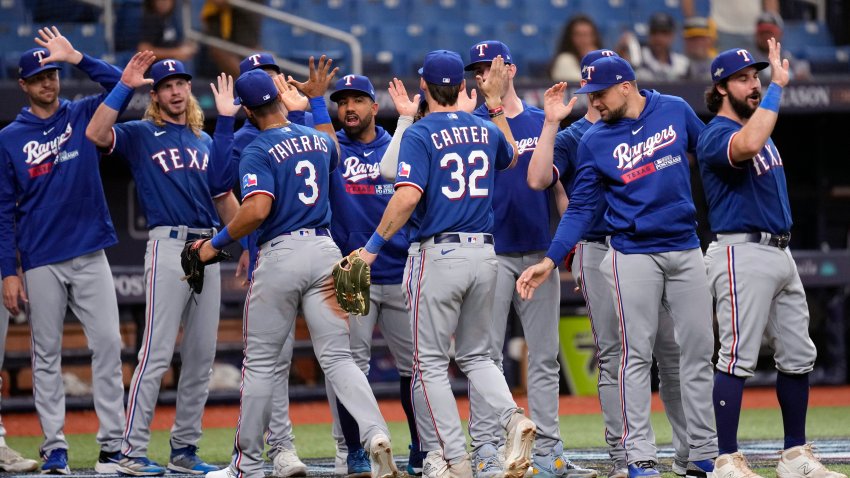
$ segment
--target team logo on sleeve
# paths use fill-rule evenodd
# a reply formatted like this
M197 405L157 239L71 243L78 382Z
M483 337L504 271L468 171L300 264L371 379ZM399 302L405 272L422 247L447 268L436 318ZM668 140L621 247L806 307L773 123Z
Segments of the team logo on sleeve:
M409 178L409 176L411 172L411 165L405 162L400 162L398 168L398 172L397 176L402 177Z
M256 174L247 173L243 176L242 181L242 188L245 189L257 186L258 182Z

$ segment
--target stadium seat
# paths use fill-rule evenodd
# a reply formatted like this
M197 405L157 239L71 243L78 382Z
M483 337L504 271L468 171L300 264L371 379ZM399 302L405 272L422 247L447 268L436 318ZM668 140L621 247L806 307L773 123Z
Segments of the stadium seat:
M683 18L680 0L631 0L631 13L633 22L647 24L653 13L662 12L669 14L675 19L678 28L682 28Z
M481 41L491 39L493 30L491 25L474 23L468 23L446 22L445 21L434 26L431 39L428 43L433 47L430 49L444 49L456 51L466 60L469 48L474 44Z
M353 18L354 12L353 2L344 0L300 0L293 5L296 9L288 12L318 22L323 23L348 21Z
M392 70L396 76L408 77L416 74L416 70L421 66L421 60L430 49L429 44L430 33L428 29L417 23L406 24L388 23L379 26L377 32L381 49L375 53L376 59L384 63L389 63L393 65Z
M805 47L820 47L831 46L834 44L828 28L825 24L811 21L786 21L782 40L781 44L795 52L802 52Z
M578 12L579 8L579 4L578 0L523 0L524 5L522 19L524 23L532 24L540 26L545 25L558 31L568 22L570 18Z
M23 0L0 0L0 17L3 21L8 22L27 23L32 21L30 13L25 6Z
M402 23L407 23L412 5L411 0L360 0L353 9L353 22L364 25L368 27L373 27L387 22Z
M410 21L420 23L424 25L437 25L446 21L458 22L475 21L475 18L468 18L467 0L418 0L413 2L411 13L409 17Z
M850 46L832 47L834 46L811 46L804 49L804 57L809 63L813 75L845 75L850 73Z
M524 11L524 3L520 0L468 0L469 13L468 18L478 23L493 24L501 22L519 22L520 20L518 13Z
M135 51L141 36L142 8L142 0L123 0L116 5L115 11L116 15L114 29L115 47L116 51Z

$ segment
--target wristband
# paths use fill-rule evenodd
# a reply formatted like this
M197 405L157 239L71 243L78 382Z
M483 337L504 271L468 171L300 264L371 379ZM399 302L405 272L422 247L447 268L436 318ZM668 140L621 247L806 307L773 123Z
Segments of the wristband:
M108 94L103 103L108 107L116 111L120 111L129 97L134 93L134 89L124 83L119 81L109 94Z
M772 82L769 86L761 102L760 107L774 112L778 114L780 104L782 88L780 85Z
M244 236L238 241L243 249L243 250L247 250L249 249L248 236Z
M324 96L320 96L318 97L310 98L309 101L313 115L314 125L318 125L331 123L331 119L328 112Z
M213 248L220 250L236 241L230 236L230 235L228 230L226 226L211 239L210 243Z
M374 254L378 254L381 248L386 244L387 240L385 239L376 232L370 237L364 248L368 252Z
M504 115L504 111L499 108L499 111L495 113L491 112L490 111L489 116L492 120L493 119L497 117L502 116Z
M488 112L491 117L494 117L504 113L504 109L502 105L492 109L488 109Z

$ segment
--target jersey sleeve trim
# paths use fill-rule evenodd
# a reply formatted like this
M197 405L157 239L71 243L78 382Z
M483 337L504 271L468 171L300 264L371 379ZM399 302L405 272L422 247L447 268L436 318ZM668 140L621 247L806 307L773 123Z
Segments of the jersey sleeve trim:
M247 194L243 197L243 201L248 198L254 195L259 194L263 194L269 196L274 200L276 199L273 193L263 190L256 190Z
M110 129L110 130L112 134L112 139L111 144L106 153L107 154L112 154L114 151L116 146L117 136L113 125Z
M738 132L734 132L729 138L727 146L727 159L731 167L735 169L742 169L741 167L736 165L732 159L731 153L732 154L731 148L732 146L732 142L734 138L739 132L738 130Z
M399 187L403 187L408 186L413 187L418 190L419 190L420 193L424 193L424 190L418 184L411 182L398 182L394 184L394 189L398 189Z
M225 196L233 191L230 188L229 190L222 192L218 194L213 195L212 198L215 199Z

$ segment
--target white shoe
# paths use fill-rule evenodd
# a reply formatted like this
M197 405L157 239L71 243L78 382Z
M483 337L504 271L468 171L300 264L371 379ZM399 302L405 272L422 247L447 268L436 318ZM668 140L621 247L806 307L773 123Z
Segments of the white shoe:
M450 478L473 478L473 473L471 461L469 454L466 454L454 463L449 463L448 466Z
M237 473L233 470L231 464L218 470L206 473L205 478L237 478Z
M505 447L506 453L504 471L505 478L523 478L527 470L531 465L531 457L536 430L536 425L519 411L510 419L506 429L506 443Z
M279 478L302 477L307 476L307 467L299 458L294 449L279 449L273 460L274 470L274 476Z
M777 477L780 478L848 478L844 474L828 470L819 460L814 454L813 448L811 444L800 445L783 451L776 469Z
M739 451L731 454L724 454L717 457L715 461L714 475L717 477L728 478L763 478L753 472L743 454Z
M391 478L398 476L398 470L394 461L392 452L390 439L382 433L378 433L372 437L369 447L369 452L372 476L372 478Z
M445 461L441 450L435 450L427 453L425 460L423 462L423 467L422 478L449 478L450 474L447 461Z
M25 458L13 449L7 446L0 446L0 470L8 472L30 472L36 470L38 467L38 462L35 460Z
M347 449L344 449L337 445L334 463L334 476L343 476L347 475L348 471L347 459L348 453Z

